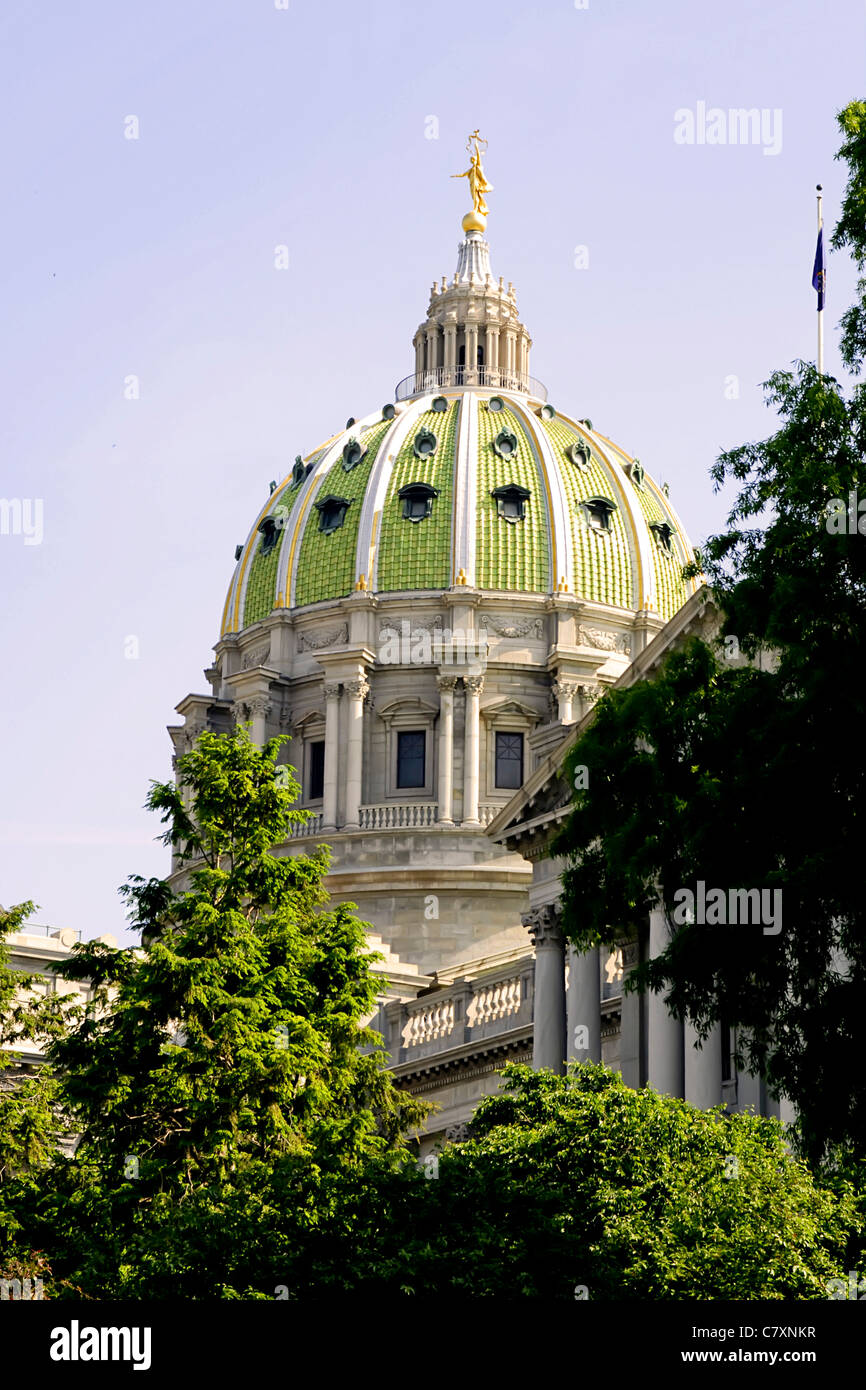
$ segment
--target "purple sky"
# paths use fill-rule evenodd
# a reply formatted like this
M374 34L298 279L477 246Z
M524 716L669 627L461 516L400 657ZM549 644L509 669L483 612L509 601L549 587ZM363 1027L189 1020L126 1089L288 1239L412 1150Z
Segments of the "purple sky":
M516 3L512 0L440 1L435 5L256 0L150 0L144 5L6 1L0 19L3 52L2 449L1 497L43 500L43 543L0 534L4 648L0 902L36 899L39 921L120 934L125 918L115 889L130 874L168 871L154 820L141 809L150 779L170 776L169 724L183 694L203 689L237 543L244 539L272 479L346 422L381 405L413 365L411 342L434 278L453 273L467 186L448 177L466 166L466 133L478 125L489 141L489 237L494 274L513 281L534 345L530 367L565 412L588 417L665 481L695 543L725 520L707 473L718 451L771 431L758 384L774 369L815 355L815 182L823 182L828 231L836 219L844 169L834 162L836 109L865 94L866 10L861 0L817 8L803 0L737 0L706 7L689 0ZM782 145L676 143L676 111L763 108ZM852 266L838 254L829 260L826 371L842 376L835 326L854 288ZM289 246L289 270L274 269L274 246ZM141 397L125 400L124 379L136 375ZM126 117L138 118L139 139L124 138ZM577 246L589 248L589 268L575 269ZM125 659L126 638L138 639L139 659Z

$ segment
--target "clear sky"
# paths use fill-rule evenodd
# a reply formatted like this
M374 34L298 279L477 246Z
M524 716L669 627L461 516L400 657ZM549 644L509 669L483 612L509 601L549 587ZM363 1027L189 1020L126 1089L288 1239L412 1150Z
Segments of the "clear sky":
M843 182L834 112L866 91L866 7L861 0L725 0L614 0L408 4L392 0L150 0L137 6L102 0L5 0L0 18L3 219L0 497L42 502L42 543L0 534L4 651L0 902L37 901L38 921L121 934L125 918L115 889L130 873L163 874L168 867L153 818L141 809L150 779L171 776L167 726L186 692L203 690L234 557L274 479L346 421L380 406L414 365L411 343L434 279L453 272L467 187L448 176L466 167L466 133L478 126L486 137L493 273L513 282L534 343L531 368L566 412L589 417L668 484L694 542L724 523L724 499L714 496L707 473L718 451L772 430L759 385L772 370L815 355L815 182L824 183L827 227L833 227ZM755 108L766 113L757 143L708 143L700 111ZM829 258L826 370L841 377L835 326L855 279L844 255ZM274 268L278 245L288 246L289 269Z

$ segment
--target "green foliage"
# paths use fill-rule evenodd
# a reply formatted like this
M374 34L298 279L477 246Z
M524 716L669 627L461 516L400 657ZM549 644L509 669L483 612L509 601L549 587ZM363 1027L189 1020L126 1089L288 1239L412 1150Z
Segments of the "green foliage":
M126 892L133 920L143 933L143 950L114 951L96 942L79 948L64 974L94 982L98 998L85 1017L48 1047L64 1105L79 1139L74 1159L57 1159L39 1200L27 1209L29 1242L51 1252L56 1294L79 1290L92 1297L270 1296L262 1282L304 1263L306 1245L368 1172L398 1168L408 1159L405 1135L426 1110L394 1088L377 1036L363 1025L377 998L364 929L349 903L330 909L322 881L328 866L327 850L306 857L271 853L303 813L291 809L298 783L274 780L279 739L258 750L243 729L232 737L204 734L178 765L178 785L154 784L147 805L161 813L178 865L171 881L133 879Z
M836 118L844 136L844 142L836 157L847 162L849 169L849 179L843 200L841 215L832 239L832 245L837 248L849 248L861 275L857 287L858 299L844 314L841 324L842 330L841 350L845 365L853 372L860 368L866 356L866 278L862 274L866 269L866 102L856 101L849 104Z
M28 1068L21 1055L25 1045L44 1044L63 1033L68 1021L79 1012L54 995L45 1000L38 987L39 975L9 968L8 936L26 929L27 920L36 909L29 900L8 910L0 909L0 1278L14 1279L24 1273L35 1277L50 1274L44 1256L34 1250L22 1232L19 1210L38 1194L40 1177L58 1154L60 1141L68 1134L68 1122L60 1107L57 1082L50 1067Z
M799 1143L815 1162L837 1143L866 1153L866 1077L856 1062L866 1042L866 930L860 874L866 765L857 734L866 721L866 698L860 673L866 656L866 540L855 527L833 523L832 501L864 490L863 458L866 447L866 387L858 384L847 397L837 382L800 363L796 372L776 372L765 386L781 425L771 437L723 453L712 470L717 487L731 480L739 486L725 532L708 540L702 555L703 570L726 616L718 648L693 640L667 659L654 679L607 694L569 763L588 767L588 784L555 848L570 859L563 881L567 933L579 947L610 941L635 926L659 894L672 915L677 891L702 881L709 887L782 890L783 920L779 935L764 935L760 926L680 925L663 954L636 972L632 984L662 991L672 1012L693 1018L704 1035L719 1018L737 1026L741 1057L797 1105ZM866 231L856 229L856 210L866 198L861 102L841 116L851 172L840 235L859 257L866 246ZM727 659L738 651L753 660L749 666Z
M597 1300L818 1299L829 1297L827 1281L842 1274L846 1242L858 1222L850 1191L841 1184L837 1196L818 1188L805 1165L790 1157L778 1122L759 1117L700 1111L682 1101L626 1087L617 1074L599 1065L576 1065L565 1078L513 1064L505 1069L506 1092L484 1101L475 1115L470 1142L447 1148L439 1158L439 1179L428 1182L423 1195L413 1192L401 1225L406 1232L405 1267L389 1267L389 1278L417 1293Z

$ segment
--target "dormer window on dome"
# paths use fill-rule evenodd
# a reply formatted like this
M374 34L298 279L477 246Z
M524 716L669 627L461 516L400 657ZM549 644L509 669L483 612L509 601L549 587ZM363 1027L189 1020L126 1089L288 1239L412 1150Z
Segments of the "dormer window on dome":
M429 517L432 513L433 500L439 496L439 490L424 482L415 482L405 486L399 490L398 495L403 501L403 518L413 522L419 522Z
M319 532L330 533L335 531L343 526L347 510L352 500L329 495L320 501L315 502L315 506L319 513Z
M350 471L361 462L367 453L367 449L359 442L357 438L351 437L344 446L342 452L342 464L343 468L346 472Z
M650 523L650 529L652 530L661 549L668 553L672 553L672 545L673 529L668 522L663 521Z
M262 519L257 529L263 536L263 540L260 554L265 556L272 552L276 546L283 523L282 517L270 515Z
M587 500L583 505L586 513L589 527L596 532L609 533L611 528L610 523L611 517L616 508L616 503L606 498L596 497Z
M636 457L631 463L629 471L633 482L636 487L642 488L644 479L644 470L639 460Z
M501 518L509 522L515 523L523 520L525 515L525 506L531 495L529 490L517 484L508 484L493 489L491 495L496 499L498 514Z
M437 439L434 433L428 428L424 427L418 431L413 442L413 450L416 457L420 459L426 459L432 457L437 447Z

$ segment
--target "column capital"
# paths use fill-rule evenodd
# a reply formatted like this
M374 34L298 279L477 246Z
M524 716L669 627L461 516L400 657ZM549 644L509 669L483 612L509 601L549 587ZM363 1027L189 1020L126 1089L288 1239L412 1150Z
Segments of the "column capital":
M273 705L270 699L264 695L253 695L247 702L247 707L249 711L253 716L266 718L273 712Z
M464 676L464 684L467 694L471 696L479 696L483 690L484 682L484 677L479 675Z
M457 677L452 675L437 675L437 685L441 693L451 693L455 690L457 683Z
M580 687L577 681L569 678L558 677L553 683L552 688L553 693L557 700L564 699L573 700L576 696Z
M561 945L563 941L560 925L562 914L561 906L556 902L532 910L521 918L522 924L530 933L535 948Z
M370 691L370 686L365 677L360 677L343 683L347 692L351 698L364 700Z
M339 683L326 683L323 688L325 701L335 700L339 699L341 687Z

